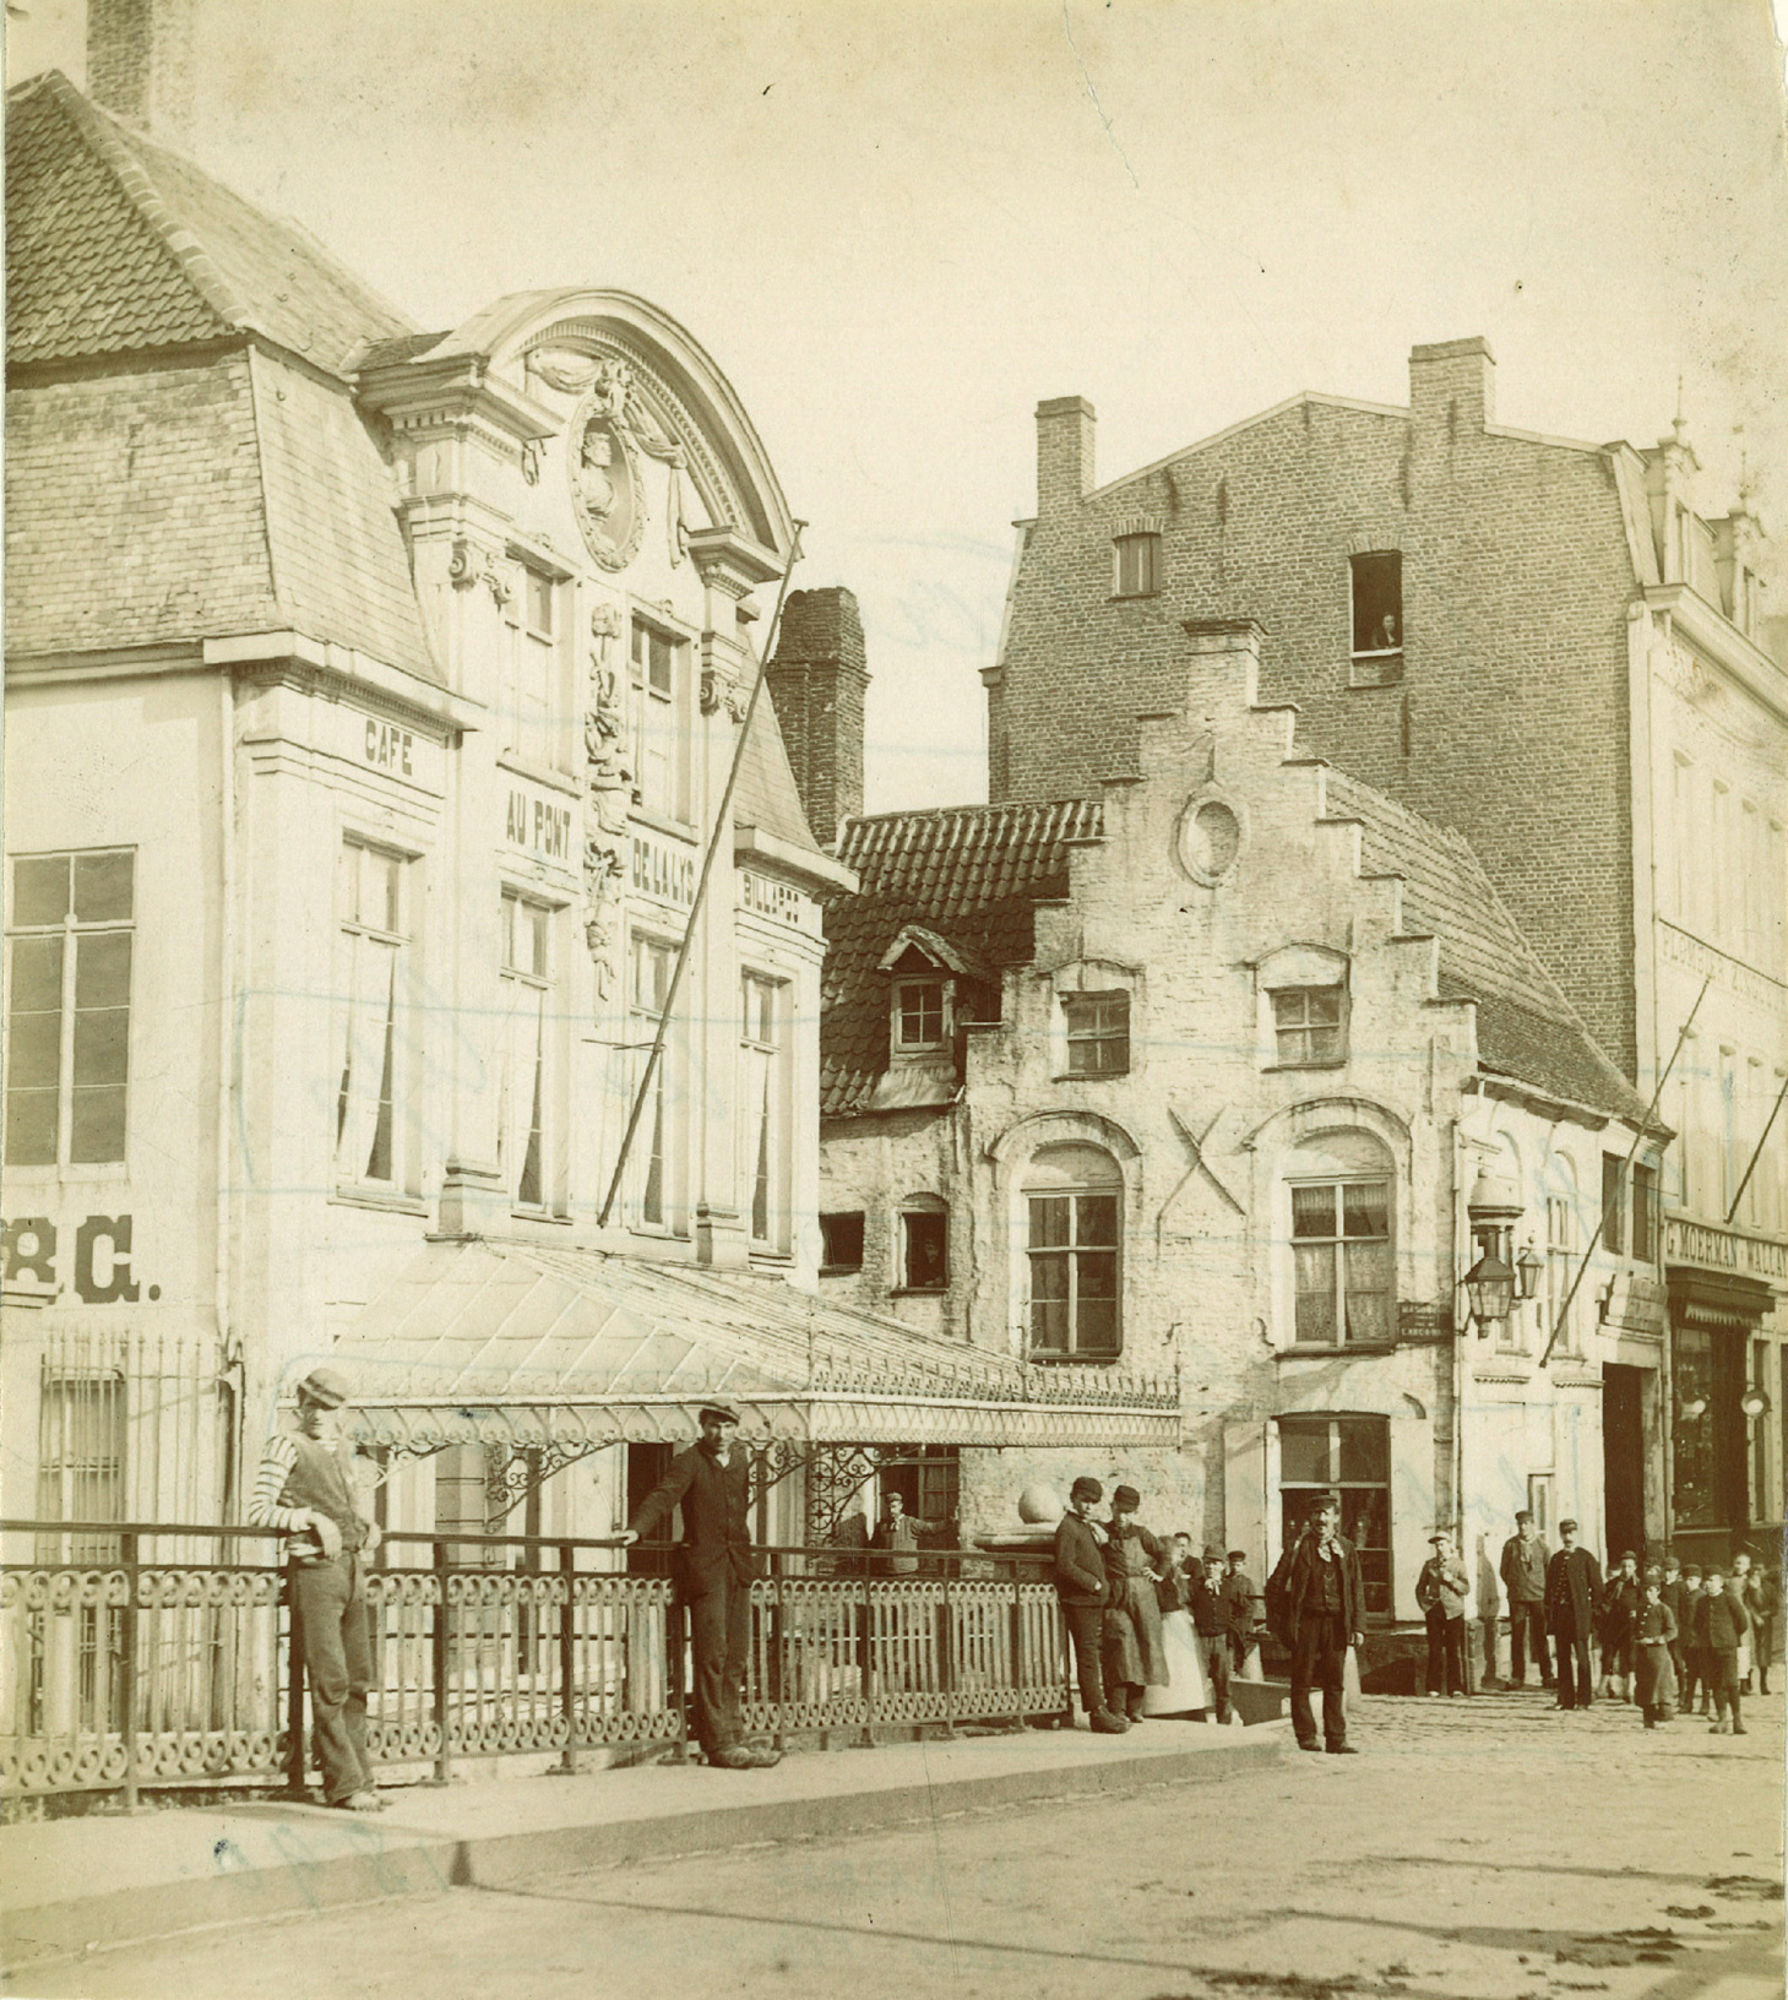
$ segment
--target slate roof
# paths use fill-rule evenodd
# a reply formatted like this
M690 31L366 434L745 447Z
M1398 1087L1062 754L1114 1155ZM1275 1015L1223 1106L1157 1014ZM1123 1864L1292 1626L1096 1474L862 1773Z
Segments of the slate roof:
M1536 1087L1544 1093L1633 1121L1643 1120L1648 1106L1601 1048L1524 936L1462 834L1425 819L1357 780L1331 768L1324 773L1328 813L1362 822L1362 871L1404 877L1403 908L1406 932L1435 935L1440 945L1440 998L1476 1000L1479 1066Z
M733 799L734 826L748 826L808 853L823 853L809 828L774 706L766 690L757 702Z
M7 154L9 363L105 360L75 375L13 376L6 417L7 650L10 657L164 644L288 628L439 682L417 606L391 471L343 381L329 380L368 340L401 338L407 323L293 225L265 216L186 161L130 131L50 72L10 93Z
M924 924L983 961L993 973L1032 962L1036 903L1069 893L1069 843L1102 836L1104 818L1098 801L1072 800L888 814L846 822L838 857L860 874L861 894L832 900L826 912L828 949L822 999L822 1114L841 1117L865 1110L889 1059L887 982L877 963L904 925ZM1328 815L1362 824L1362 872L1402 876L1405 932L1439 940L1439 998L1475 1000L1480 1068L1606 1115L1642 1121L1648 1106L1604 1053L1525 938L1461 834L1426 820L1358 781L1330 768L1324 772Z
M908 922L930 926L997 974L1033 957L1035 903L1067 895L1069 843L1100 835L1103 809L1097 801L1069 801L952 808L851 819L842 830L837 857L860 875L861 893L832 899L825 914L828 948L822 992L822 1115L847 1115L863 1108L889 1059L886 981L874 969L894 937Z
M414 325L297 225L257 209L190 162L110 116L54 71L30 79L8 95L6 196L9 361L15 365L151 350L225 338L251 329L338 375L367 343L412 333Z

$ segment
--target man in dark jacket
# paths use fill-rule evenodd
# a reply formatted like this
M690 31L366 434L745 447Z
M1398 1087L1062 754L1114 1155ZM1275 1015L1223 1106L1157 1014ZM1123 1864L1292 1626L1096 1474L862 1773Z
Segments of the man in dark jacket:
M700 1442L674 1459L666 1477L647 1498L620 1540L631 1545L682 1509L682 1536L677 1559L677 1588L689 1620L694 1673L693 1707L696 1734L710 1765L730 1769L764 1768L780 1761L780 1751L747 1745L741 1740L740 1711L750 1646L752 1561L748 1519L748 1466L745 1452L734 1444L739 1417L730 1406L714 1403L699 1410Z
M1504 1543L1499 1570L1507 1598L1511 1640L1511 1687L1525 1686L1529 1649L1538 1665L1542 1687L1553 1685L1544 1611L1546 1574L1550 1553L1536 1527L1531 1510L1521 1509L1515 1516L1517 1532Z
M1747 1734L1740 1710L1738 1652L1751 1623L1739 1593L1728 1589L1720 1568L1709 1566L1704 1591L1694 1607L1694 1633L1703 1654L1704 1668L1712 1693L1715 1717L1710 1733Z
M1224 1561L1221 1551L1206 1549L1202 1563L1189 1562L1185 1574L1186 1607L1194 1625L1199 1662L1204 1671L1217 1721L1227 1723L1230 1718L1229 1686L1233 1661L1231 1608L1224 1599Z
M1363 1584L1357 1552L1339 1534L1339 1503L1325 1498L1292 1553L1285 1582L1283 1639L1291 1649L1291 1709L1299 1748L1313 1752L1325 1747L1329 1754L1354 1754L1354 1747L1346 1741L1345 1668L1348 1646L1363 1644ZM1317 1685L1323 1692L1323 1744L1319 1746L1310 1696Z
M1591 1552L1576 1546L1577 1524L1573 1519L1559 1522L1561 1547L1548 1564L1546 1592L1546 1623L1556 1643L1557 1709L1589 1708L1594 1698L1590 1646L1596 1610L1603 1589L1600 1568Z
M1099 1480L1084 1476L1073 1481L1069 1510L1057 1525L1054 1546L1054 1580L1073 1647L1081 1699L1091 1729L1099 1733L1126 1733L1130 1723L1108 1708L1102 1664L1103 1617L1108 1595L1104 1531L1092 1517L1092 1510L1104 1499Z

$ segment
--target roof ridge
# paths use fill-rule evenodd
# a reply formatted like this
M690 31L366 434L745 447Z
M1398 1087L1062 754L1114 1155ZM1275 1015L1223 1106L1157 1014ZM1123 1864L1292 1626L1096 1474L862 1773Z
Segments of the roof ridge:
M47 92L111 173L129 202L182 271L206 307L226 325L241 330L249 323L249 307L235 292L214 260L194 235L179 223L116 119L78 90L61 71L51 70L42 79Z

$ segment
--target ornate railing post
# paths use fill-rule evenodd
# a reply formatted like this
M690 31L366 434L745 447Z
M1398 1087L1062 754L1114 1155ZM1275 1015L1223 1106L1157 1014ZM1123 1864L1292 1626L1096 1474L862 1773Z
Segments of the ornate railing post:
M678 1723L674 1744L674 1761L680 1764L687 1763L689 1730L686 1664L686 1610L679 1594L673 1589L667 1594L666 1609L671 1699Z
M433 1542L433 1567L438 1593L432 1637L431 1658L435 1721L439 1736L437 1754L434 1761L434 1783L444 1786L450 1779L450 1704L449 1697L451 1606L449 1598L448 1544L437 1537Z
M126 1595L121 1624L119 1667L121 1702L121 1727L124 1762L123 1792L125 1812L135 1812L139 1806L136 1711L139 1649L139 1538L134 1532L120 1536L120 1554L126 1582Z
M567 1774L576 1774L578 1739L576 1690L574 1683L576 1660L575 1631L575 1552L573 1543L567 1541L559 1544L559 1566L563 1590L558 1630L558 1668L560 1684L560 1711L565 1723L566 1737L560 1768Z
M295 1799L305 1796L308 1765L305 1731L305 1676L301 1616L297 1595L292 1583L292 1569L287 1565L284 1579L284 1592L287 1608L288 1655L287 1696L287 1725L288 1733L287 1790Z
M874 1643L875 1609L872 1599L871 1562L866 1549L861 1558L859 1613L858 1619L860 1688L863 1707L863 1724L858 1739L859 1747L874 1748L875 1696Z
M1027 1655L1021 1570L1017 1562L1013 1561L1010 1566L1012 1597L1010 1612L1010 1650L1011 1670L1014 1686L1016 1726L1024 1728L1027 1716L1026 1693L1026 1675Z

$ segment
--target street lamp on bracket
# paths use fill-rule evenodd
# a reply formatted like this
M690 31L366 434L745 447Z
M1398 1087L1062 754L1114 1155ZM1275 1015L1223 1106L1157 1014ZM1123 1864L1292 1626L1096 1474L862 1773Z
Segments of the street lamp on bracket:
M1461 1281L1469 1302L1469 1319L1477 1325L1479 1339L1488 1337L1492 1324L1508 1317L1518 1300L1533 1296L1530 1287L1540 1262L1529 1249L1521 1260L1511 1261L1513 1227L1525 1211L1518 1187L1511 1177L1494 1173L1488 1164L1481 1166L1467 1198L1467 1215L1480 1255Z

